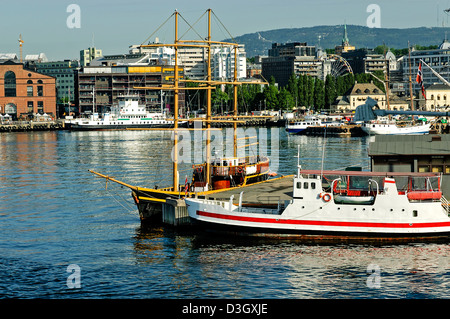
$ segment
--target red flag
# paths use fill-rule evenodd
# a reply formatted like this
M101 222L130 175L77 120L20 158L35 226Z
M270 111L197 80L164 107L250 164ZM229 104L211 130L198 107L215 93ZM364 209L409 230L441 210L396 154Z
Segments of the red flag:
M188 190L188 180L186 175L185 184L185 196L187 196Z
M419 63L418 72L416 78L416 82L419 84L421 88L422 94L426 101L425 91L423 82L422 65L423 64Z

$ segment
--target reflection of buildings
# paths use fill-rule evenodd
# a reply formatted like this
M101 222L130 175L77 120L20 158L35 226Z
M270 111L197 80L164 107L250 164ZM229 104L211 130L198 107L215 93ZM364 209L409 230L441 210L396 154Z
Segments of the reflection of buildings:
M54 77L46 75L24 68L24 64L7 61L0 65L0 113L10 115L14 118L23 118L30 116L36 113L46 113L50 115L56 115L56 81Z

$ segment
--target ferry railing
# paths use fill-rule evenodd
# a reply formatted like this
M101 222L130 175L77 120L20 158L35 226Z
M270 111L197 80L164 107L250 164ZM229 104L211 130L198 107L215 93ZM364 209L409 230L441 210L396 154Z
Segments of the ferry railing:
M447 213L447 214L450 218L450 206L449 206L450 204L448 200L443 196L441 196L441 204L443 208L444 208Z

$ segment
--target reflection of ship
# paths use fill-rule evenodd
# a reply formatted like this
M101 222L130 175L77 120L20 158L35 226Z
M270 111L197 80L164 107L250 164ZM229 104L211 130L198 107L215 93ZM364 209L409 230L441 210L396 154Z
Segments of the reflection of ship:
M133 95L125 95L123 96L119 96L119 101L117 105L113 106L110 113L104 113L100 119L97 113L95 113L89 118L82 118L71 120L67 120L66 125L67 128L73 130L121 130L133 128L174 128L174 120L170 118L167 118L165 113L156 110L152 112L147 110L147 106L139 104L139 96ZM185 121L178 124L181 126L188 123Z
M450 235L450 216L448 203L440 190L440 173L390 173L310 170L302 171L299 166L298 174L293 181L293 195L291 200L271 208L263 208L250 204L242 205L243 192L242 191L237 205L233 203L233 197L228 200L215 200L195 198L186 198L189 215L194 221L208 229L238 235L291 238L295 237L306 240L331 241L415 241L448 239Z

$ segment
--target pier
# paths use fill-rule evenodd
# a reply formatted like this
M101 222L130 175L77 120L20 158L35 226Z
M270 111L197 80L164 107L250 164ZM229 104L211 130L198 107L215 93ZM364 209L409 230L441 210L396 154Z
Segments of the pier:
M60 120L54 121L11 121L0 124L0 132L16 132L35 131L58 130L64 129L64 121Z

